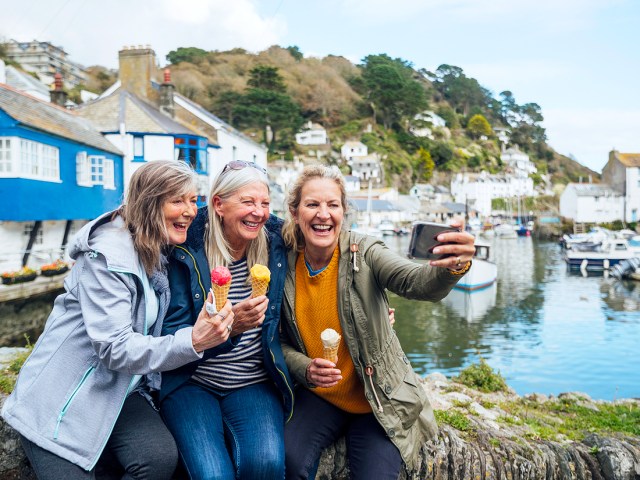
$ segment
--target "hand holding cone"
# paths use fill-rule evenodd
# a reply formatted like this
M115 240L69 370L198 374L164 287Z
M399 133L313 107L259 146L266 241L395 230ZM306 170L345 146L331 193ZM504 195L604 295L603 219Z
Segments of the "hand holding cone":
M227 300L228 294L231 284L231 275L227 267L220 266L215 268L211 272L211 277L212 291L215 301L216 311L220 311L223 307Z
M338 350L341 338L341 337L334 329L328 328L321 332L321 340L323 344L323 358L332 362L336 364L338 357Z
M250 275L252 286L252 290L251 299L262 295L266 295L270 280L270 273L269 269L265 266L260 264L255 264L250 270Z

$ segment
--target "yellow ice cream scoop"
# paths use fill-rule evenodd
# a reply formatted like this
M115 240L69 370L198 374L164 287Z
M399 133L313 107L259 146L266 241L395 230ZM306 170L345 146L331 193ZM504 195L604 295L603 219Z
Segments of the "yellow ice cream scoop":
M266 294L270 280L270 270L266 266L259 264L254 264L250 270L250 277L252 285L252 291L251 298L252 298Z

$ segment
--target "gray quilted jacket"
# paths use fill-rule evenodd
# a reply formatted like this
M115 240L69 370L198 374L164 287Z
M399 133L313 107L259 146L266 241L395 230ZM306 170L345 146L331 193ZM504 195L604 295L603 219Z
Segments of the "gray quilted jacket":
M11 426L35 444L88 470L94 467L102 452L128 394L137 389L144 391L159 387L159 372L176 368L201 357L192 347L191 328L179 330L173 335L158 337L169 297L168 281L165 274L157 272L149 281L144 275L130 235L119 216L112 220L111 212L87 224L78 234L69 253L76 261L64 284L65 292L58 296L43 332L20 373L15 389L3 406L2 415ZM154 289L157 295L159 308L146 310Z

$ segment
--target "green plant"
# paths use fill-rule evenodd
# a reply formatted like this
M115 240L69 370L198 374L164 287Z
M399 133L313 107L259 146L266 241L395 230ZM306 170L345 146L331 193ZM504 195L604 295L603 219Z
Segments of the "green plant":
M507 386L505 380L499 372L495 372L486 362L485 360L481 358L479 364L473 364L462 370L460 374L457 378L457 381L469 387L485 392L507 391Z
M436 420L441 423L445 423L460 431L467 432L475 430L470 420L463 414L458 411L454 410L450 410L444 411L440 410L436 410L434 413Z
M33 350L33 346L30 342L29 337L25 335L27 351L17 353L4 371L0 371L0 392L7 394L11 393L15 385L16 379L19 372L25 362Z

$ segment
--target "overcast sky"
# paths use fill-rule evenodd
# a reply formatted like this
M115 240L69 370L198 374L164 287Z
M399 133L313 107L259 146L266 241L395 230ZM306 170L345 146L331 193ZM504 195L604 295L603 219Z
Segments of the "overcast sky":
M573 156L581 163L600 172L612 148L625 152L640 152L640 0L322 0L108 0L0 0L0 38L27 41L35 39L63 47L75 62L117 68L117 51L126 45L151 45L163 66L168 52L179 47L195 46L207 50L225 50L236 47L258 52L274 44L284 46L297 45L306 56L342 55L357 63L368 54L384 53L410 61L417 68L435 69L442 64L457 65L496 95L510 89L518 103L536 102L542 107L549 142L559 153Z

